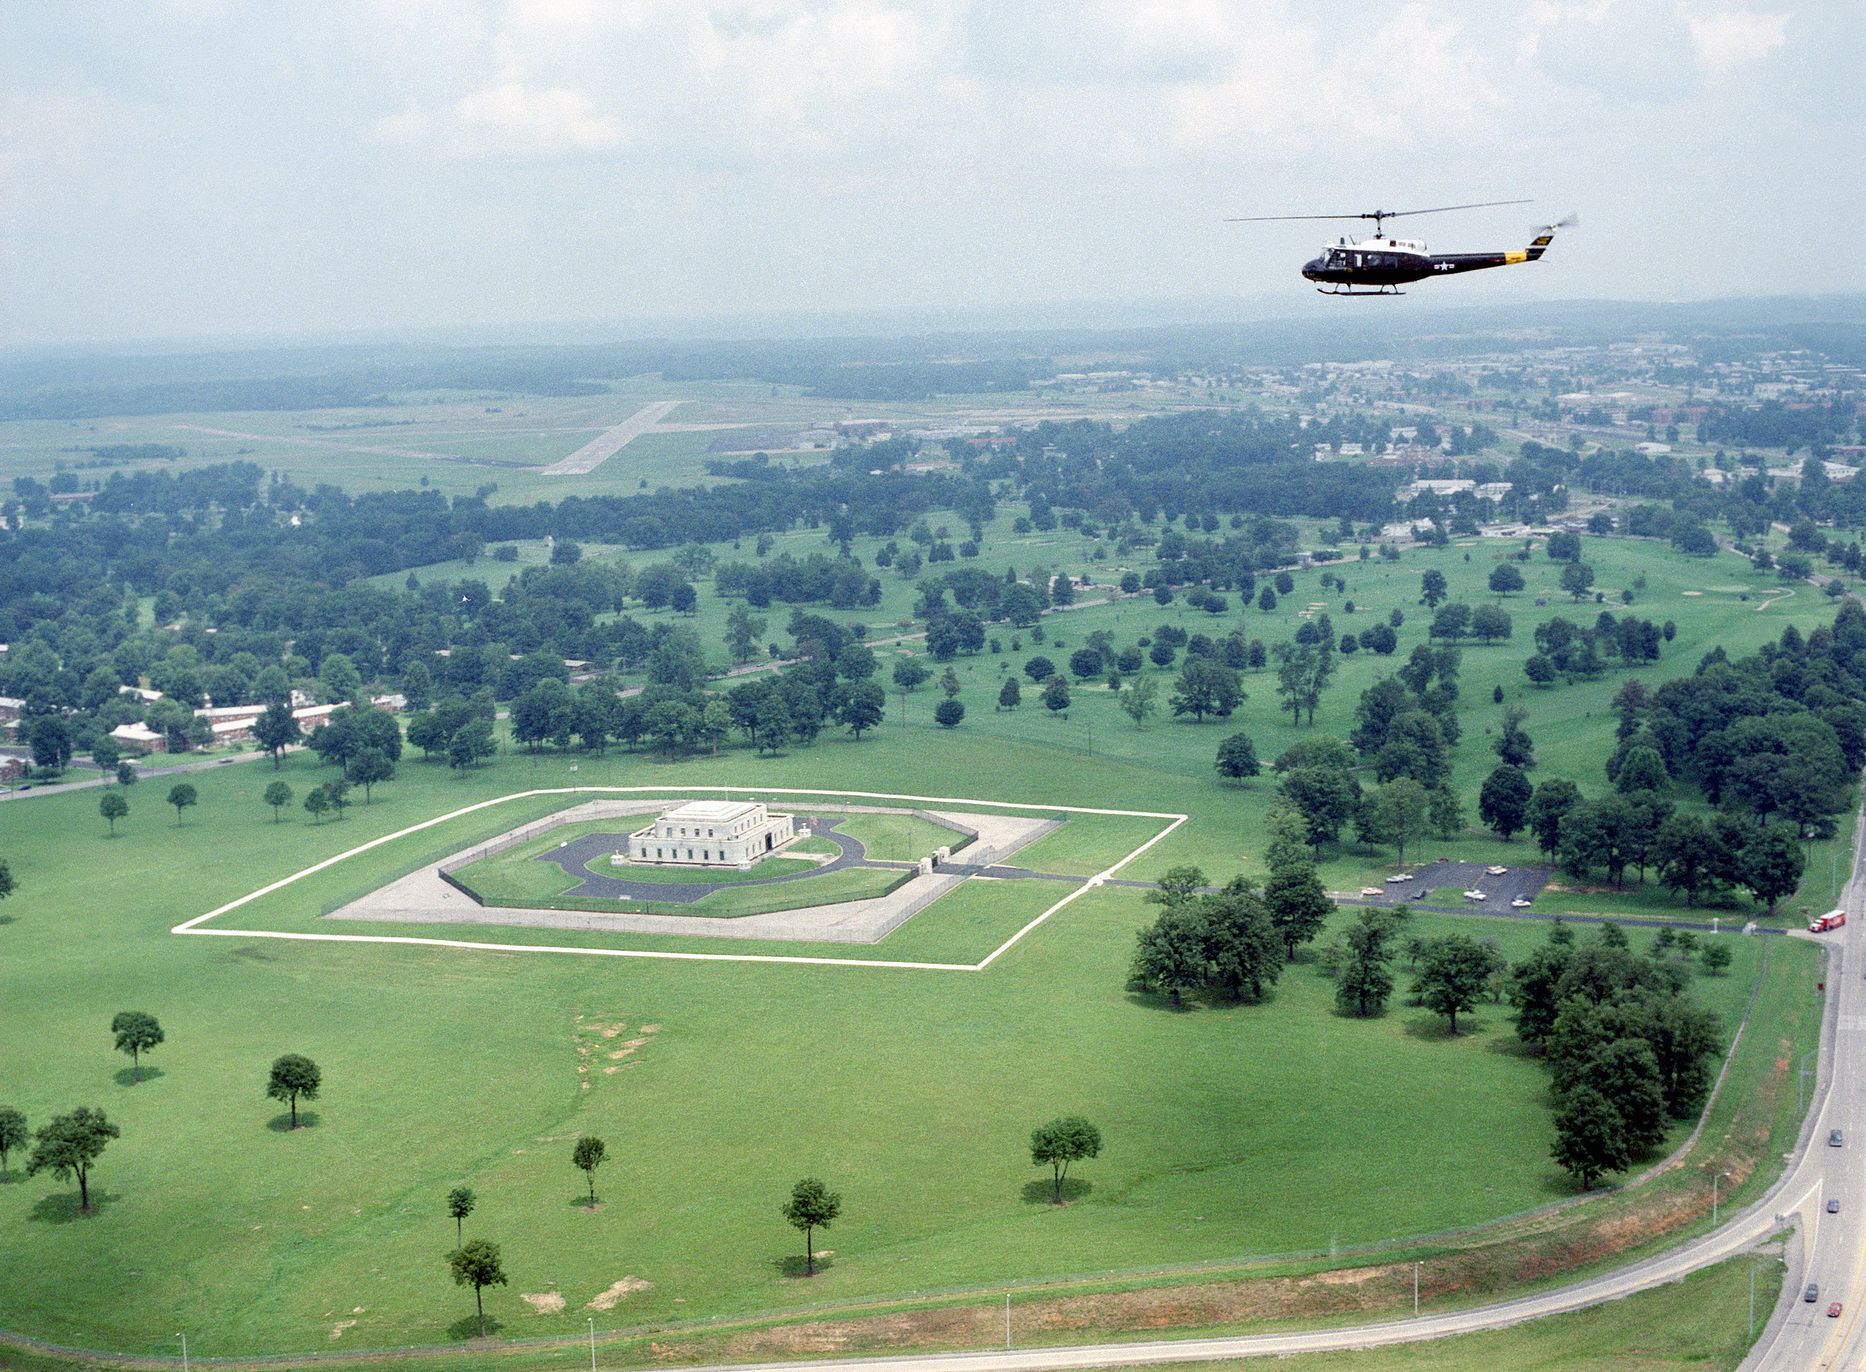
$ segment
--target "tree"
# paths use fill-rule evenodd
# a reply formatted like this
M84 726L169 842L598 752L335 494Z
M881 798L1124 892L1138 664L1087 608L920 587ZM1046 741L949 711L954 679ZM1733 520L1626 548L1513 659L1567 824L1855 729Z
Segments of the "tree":
M960 693L962 686L956 671L952 666L948 665L940 677L939 685L942 692L948 699L954 698Z
M848 728L859 743L863 730L878 726L883 720L885 709L885 699L882 687L874 682L865 680L851 683L842 688L837 709L837 719Z
M463 1220L475 1210L477 1199L475 1193L469 1188L463 1186L454 1188L448 1194L446 1200L447 1213L456 1220L457 1232L456 1249L463 1244Z
M1485 643L1511 638L1513 630L1511 615L1496 606L1488 604L1480 604L1473 609L1470 622L1470 631L1473 637Z
M0 1105L0 1179L9 1176L8 1155L26 1144L30 1136L26 1116L15 1107Z
M1434 608L1448 595L1448 586L1444 573L1435 569L1422 573L1421 586L1422 590L1421 601L1429 608Z
M1015 676L1008 676L1001 687L998 697L998 710L1016 710L1021 703L1021 689Z
M490 724L483 720L471 720L461 726L449 739L447 751L450 768L459 769L475 767L484 759L493 755L497 747Z
M1387 945L1394 929L1395 916L1391 911L1365 909L1347 933L1348 955L1338 974L1336 994L1337 1008L1363 1018L1382 1012L1395 982L1387 965L1390 956Z
M1621 1118L1628 1155L1641 1156L1653 1149L1664 1137L1666 1112L1657 1060L1649 1045L1635 1038L1619 1038L1602 1046L1592 1056L1585 1073L1586 1083L1605 1097Z
M1552 658L1542 653L1536 653L1529 657L1524 663L1524 671L1533 684L1540 686L1546 686L1554 683L1559 674Z
M1535 788L1526 815L1527 827L1534 833L1540 851L1553 855L1559 847L1561 825L1566 814L1581 802L1581 792L1571 780L1559 778L1546 781Z
M351 803L349 799L350 783L347 778L340 777L323 783L320 788L325 794L329 809L340 821L343 817L343 812Z
M734 662L741 664L749 661L756 653L767 627L766 619L753 614L747 606L740 604L734 606L728 616L725 640Z
M1763 826L1742 850L1740 861L1742 871L1741 882L1772 914L1775 904L1798 888L1805 863L1802 847L1785 826Z
M949 729L956 727L964 718L965 710L963 703L955 699L948 698L939 702L934 709L935 722L942 727Z
M1332 766L1299 766L1284 772L1278 792L1303 818L1310 847L1318 852L1322 842L1337 840L1341 829L1358 811L1362 802L1360 785L1346 769Z
M1063 1201L1063 1185L1070 1163L1098 1156L1102 1146L1102 1139L1096 1126L1082 1116L1070 1115L1055 1119L1032 1131L1030 1144L1032 1165L1051 1165L1053 1173L1053 1203L1061 1205Z
M115 770L115 779L117 786L126 787L136 784L137 778L135 766L132 762L126 760L118 763Z
M1153 923L1138 931L1136 949L1127 984L1130 990L1166 995L1175 1006L1182 1004L1185 993L1197 991L1209 979L1206 921L1195 900L1188 899L1168 906Z
M1618 773L1614 779L1615 789L1625 796L1642 791L1659 791L1669 779L1662 759L1657 749L1641 746L1629 749L1620 762Z
M1708 975L1721 976L1726 974L1731 964L1733 956L1728 946L1721 942L1713 942L1705 945L1701 955L1702 966Z
M473 1243L460 1245L449 1257L448 1262L456 1285L473 1287L480 1335L484 1338L486 1331L482 1292L486 1286L505 1286L508 1280L503 1270L499 1246L483 1239L476 1239Z
M1449 1035L1456 1036L1456 1014L1474 1008L1502 964L1496 952L1468 936L1455 934L1429 940L1422 951L1419 962L1416 988L1425 1007L1449 1018Z
M283 752L288 745L298 742L301 737L301 729L287 701L279 700L269 704L253 722L254 740L271 755L276 770L281 764Z
M111 1025L116 1049L133 1056L133 1080L140 1082L140 1053L150 1050L164 1041L164 1033L156 1019L144 1011L122 1011L115 1015Z
M1500 596L1522 591L1525 586L1525 581L1519 569L1512 562L1504 562L1497 565L1490 574L1488 581L1489 589Z
M1585 598L1594 583L1595 575L1591 566L1578 562L1569 562L1563 569L1560 575L1560 585L1577 603Z
M1133 721L1137 729L1144 728L1145 720L1157 711L1158 682L1151 676L1142 676L1135 679L1130 688L1122 693L1119 699L1120 707Z
M345 769L345 777L353 783L362 785L365 789L366 803L370 803L374 784L393 779L394 773L394 763L383 750L372 748L361 749L349 759Z
M1237 672L1216 662L1200 658L1188 658L1177 681L1170 702L1174 716L1190 714L1201 724L1208 713L1222 718L1229 716L1244 698Z
M1630 1163L1623 1121L1605 1095L1584 1083L1565 1091L1555 1117L1556 1140L1550 1156L1589 1190L1603 1174L1624 1169Z
M330 800L328 791L320 785L308 793L303 803L304 809L313 816L314 825L320 824L323 816L330 808Z
M1305 844L1307 834L1302 817L1287 807L1278 807L1270 816L1271 837L1264 856L1268 873L1262 896L1272 925L1285 944L1286 956L1293 962L1297 945L1314 940L1335 908L1320 880L1312 855Z
M91 749L92 762L103 775L113 774L121 758L121 749L114 739L106 734L97 738L93 743Z
M898 661L892 670L892 678L896 686L907 693L916 689L931 677L931 670L920 658L908 657Z
M33 765L47 772L57 772L69 765L73 750L70 729L65 720L55 715L42 715L23 725L32 753Z
M275 810L275 823L280 822L282 808L290 804L294 796L292 788L281 780L273 780L266 788L263 798L267 805Z
M99 800L99 814L107 820L110 834L114 837L114 825L117 820L126 817L129 812L129 808L126 797L115 791L107 791Z
M1252 741L1245 733L1239 733L1230 736L1221 742L1217 751L1215 766L1220 775L1232 780L1241 780L1258 775L1261 769Z
M1481 787L1479 801L1479 816L1484 823L1507 842L1527 825L1529 808L1533 794L1532 786L1522 768L1505 763L1493 770Z
M197 789L190 783L182 782L172 786L167 795L166 802L176 809L178 828L181 824L183 812L186 808L196 805L198 801Z
M789 1198L781 1207L782 1216L804 1235L806 1252L806 1277L814 1277L813 1230L819 1227L828 1228L841 1212L841 1196L828 1190L821 1180L807 1176L796 1183Z
M1277 982L1288 954L1283 939L1272 921L1263 898L1242 878L1235 878L1219 892L1200 898L1199 909L1204 919L1205 957L1210 978L1229 991L1234 1001L1261 1000L1266 987Z
M585 1172L588 1185L588 1203L593 1210L596 1202L593 1186L594 1170L604 1162L606 1150L603 1140L594 1136L582 1136L574 1145L572 1159L574 1165Z
M1057 674L1047 679L1041 692L1041 700L1046 709L1054 713L1065 713L1070 707L1072 698L1069 683L1063 675Z
M321 1086L321 1073L315 1063L300 1054L285 1054L276 1059L271 1066L266 1091L267 1098L288 1102L291 1116L289 1127L294 1130L298 1127L297 1105L300 1098L309 1101L317 1100Z
M1396 846L1398 863L1403 867L1406 843L1426 832L1430 817L1431 800L1426 788L1412 777L1397 777L1380 787L1361 816L1359 826L1363 839L1373 842L1389 842Z
M89 1214L88 1178L90 1171L110 1140L120 1137L120 1129L109 1122L103 1110L81 1107L69 1114L57 1116L39 1130L27 1166L28 1176L47 1170L60 1180L75 1178L80 1186L80 1211Z

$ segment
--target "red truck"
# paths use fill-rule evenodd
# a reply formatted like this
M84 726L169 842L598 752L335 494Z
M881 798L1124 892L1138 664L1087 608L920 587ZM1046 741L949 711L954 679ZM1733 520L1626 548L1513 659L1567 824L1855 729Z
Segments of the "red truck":
M1818 933L1827 932L1844 926L1848 920L1844 911L1837 910L1821 916L1811 921L1808 927L1810 933Z

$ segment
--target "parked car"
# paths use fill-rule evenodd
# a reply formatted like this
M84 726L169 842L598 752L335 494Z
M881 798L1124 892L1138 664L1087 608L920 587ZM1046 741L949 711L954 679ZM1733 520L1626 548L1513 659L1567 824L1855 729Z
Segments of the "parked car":
M1467 901L1480 902L1488 899L1488 893L1480 889L1474 888L1465 890L1462 894Z
M1488 875L1495 876L1499 876L1506 875L1509 870L1506 866L1500 865L1492 865L1486 869Z
M1366 886L1360 889L1360 895L1364 897L1378 897L1384 895L1384 887Z
M1511 906L1518 909L1529 908L1533 902L1529 897L1519 896L1511 900Z

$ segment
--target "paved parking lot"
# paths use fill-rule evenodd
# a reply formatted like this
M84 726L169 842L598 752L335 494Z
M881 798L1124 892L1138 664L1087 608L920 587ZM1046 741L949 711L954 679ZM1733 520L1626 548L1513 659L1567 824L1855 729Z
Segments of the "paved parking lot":
M1384 884L1380 897L1353 897L1349 903L1390 905L1403 904L1423 905L1429 908L1448 908L1445 902L1429 899L1440 888L1453 887L1460 891L1476 889L1487 893L1484 901L1459 900L1454 907L1470 913L1509 915L1516 912L1511 902L1518 897L1535 898L1545 886L1551 870L1536 866L1511 867L1505 875L1490 876L1483 864L1447 861L1435 861L1407 867L1415 880L1398 884Z

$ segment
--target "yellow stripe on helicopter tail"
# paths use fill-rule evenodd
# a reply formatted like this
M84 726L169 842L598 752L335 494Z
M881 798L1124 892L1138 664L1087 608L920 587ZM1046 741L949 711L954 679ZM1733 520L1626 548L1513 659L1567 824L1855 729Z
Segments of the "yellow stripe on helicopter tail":
M1553 233L1545 233L1540 235L1532 241L1531 247L1541 247L1545 248L1552 243Z
M1504 253L1504 261L1506 265L1522 263L1528 260L1528 253L1526 249L1508 250Z

